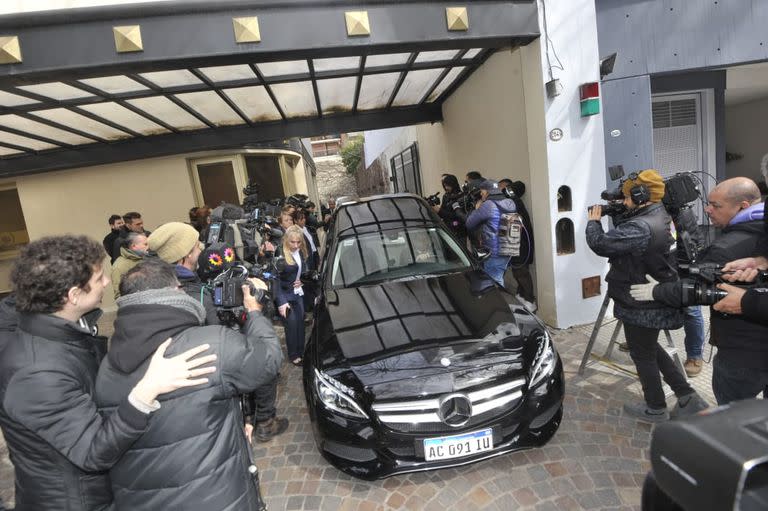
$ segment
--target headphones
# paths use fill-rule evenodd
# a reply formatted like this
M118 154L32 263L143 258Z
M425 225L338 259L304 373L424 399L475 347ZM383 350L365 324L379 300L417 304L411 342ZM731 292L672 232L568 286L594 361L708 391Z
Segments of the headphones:
M638 206L642 205L646 203L650 200L651 196L650 189L646 185L642 184L638 184L634 186L629 190L630 199L633 203ZM638 173L632 172L628 177L628 179L634 181L638 179Z

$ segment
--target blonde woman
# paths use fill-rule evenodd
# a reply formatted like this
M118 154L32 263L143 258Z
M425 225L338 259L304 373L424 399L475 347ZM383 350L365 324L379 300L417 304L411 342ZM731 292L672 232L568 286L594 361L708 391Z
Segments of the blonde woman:
M288 357L294 365L298 366L302 364L305 337L303 296L304 290L300 278L303 270L307 270L307 251L304 234L300 227L294 225L287 228L282 239L282 252L286 262L279 271L276 289L276 301L279 313L284 322Z

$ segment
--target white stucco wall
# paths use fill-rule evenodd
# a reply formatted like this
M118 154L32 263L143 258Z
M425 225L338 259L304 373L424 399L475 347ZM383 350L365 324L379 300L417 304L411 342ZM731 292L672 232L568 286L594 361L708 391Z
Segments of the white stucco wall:
M759 183L763 178L761 171L761 163L768 153L768 140L765 135L768 131L768 99L756 101L732 106L725 108L726 148L729 152L743 155L742 159L731 161L726 164L726 177L746 176Z
M154 3L168 1L170 0L142 0L137 2L122 0L3 0L0 4L0 15L5 14L28 12L51 10L55 9L82 8L99 6L132 4L135 3Z
M599 201L599 194L605 187L605 163L601 114L583 119L580 115L579 85L599 79L595 9L592 0L556 0L547 3L547 23L550 39L565 70L552 70L563 86L561 94L552 100L546 97L544 88L549 72L542 38L520 49L497 52L472 75L444 104L442 123L366 133L366 163L383 153L395 154L414 141L418 142L424 192L429 194L439 189L440 173L455 173L461 181L468 170L477 170L487 177L521 179L529 189L524 199L532 216L536 241L536 278L540 316L549 324L561 328L594 321L603 297L582 299L581 282L583 278L598 275L602 277L607 270L606 260L595 256L585 244L586 207ZM574 224L576 251L569 255L556 255L555 224L560 218L569 218ZM562 184L572 188L573 211L557 212L557 191ZM554 127L564 131L563 139L554 143L547 135ZM540 7L540 24L543 28L542 12Z

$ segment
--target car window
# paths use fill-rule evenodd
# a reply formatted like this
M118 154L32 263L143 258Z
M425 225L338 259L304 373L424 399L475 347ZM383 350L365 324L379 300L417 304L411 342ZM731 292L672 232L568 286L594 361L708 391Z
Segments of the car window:
M460 271L470 267L470 262L455 242L441 227L421 228L402 228L358 235L340 240L335 252L332 268L332 286L337 287L344 287L374 283L389 280Z

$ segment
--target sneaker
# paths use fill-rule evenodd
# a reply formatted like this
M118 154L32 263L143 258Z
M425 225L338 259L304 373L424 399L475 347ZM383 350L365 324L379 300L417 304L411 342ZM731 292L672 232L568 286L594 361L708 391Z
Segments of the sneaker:
M698 393L695 392L679 398L676 405L670 413L670 418L675 419L682 417L693 415L708 408L709 405Z
M273 417L266 421L258 422L255 429L254 437L259 442L267 442L274 437L283 433L287 430L290 421L286 418Z
M516 300L527 309L530 313L535 313L537 309L537 304L536 306L535 302L530 302L526 300L519 295L515 295Z
M703 367L703 359L692 359L688 358L684 364L684 368L686 375L690 378L697 376L701 371Z
M655 423L660 423L669 420L670 416L666 408L655 409L648 407L646 403L642 402L643 403L626 403L623 405L623 409L626 414L642 422L654 424Z

